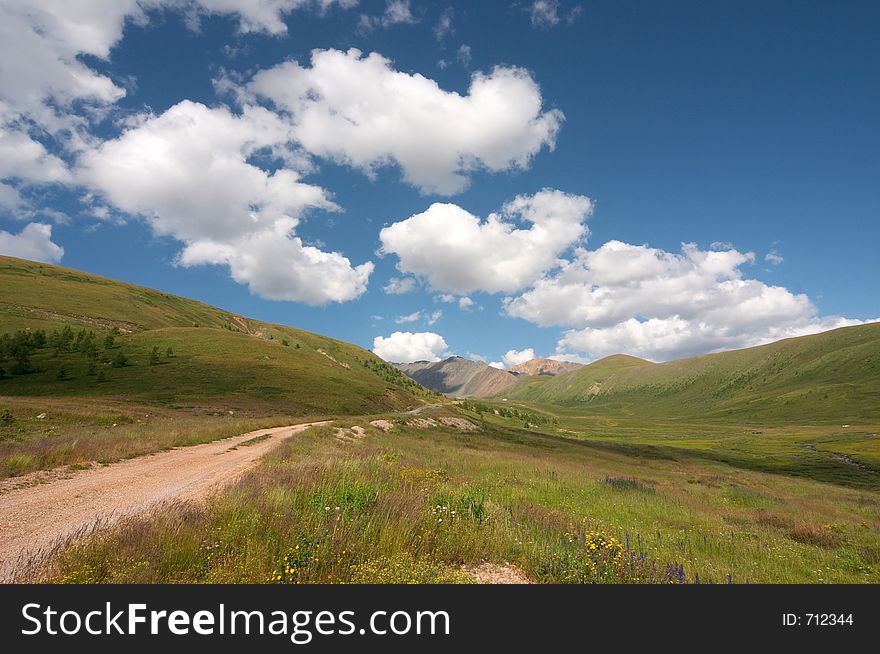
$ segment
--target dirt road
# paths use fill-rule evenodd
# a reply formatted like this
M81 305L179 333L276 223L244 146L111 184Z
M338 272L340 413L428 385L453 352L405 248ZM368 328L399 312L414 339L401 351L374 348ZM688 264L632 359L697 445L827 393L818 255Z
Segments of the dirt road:
M49 483L13 490L0 496L0 582L7 581L19 563L42 551L46 551L60 540L96 524L107 525L126 517L146 511L163 502L174 500L200 500L238 478L283 439L324 421L298 425L259 430L231 438L131 459L103 467L95 467ZM247 445L241 444L264 434L271 436Z

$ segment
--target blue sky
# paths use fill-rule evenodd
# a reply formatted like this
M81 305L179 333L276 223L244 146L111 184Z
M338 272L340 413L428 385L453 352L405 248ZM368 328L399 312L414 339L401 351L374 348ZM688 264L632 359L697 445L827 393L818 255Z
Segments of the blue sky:
M359 344L391 359L434 358L453 353L509 366L534 354L587 361L620 351L660 360L750 345L873 319L879 315L877 284L880 58L876 37L880 8L873 2L456 2L320 0L240 1L232 12L213 0L96 0L60 9L58 3L0 0L0 56L0 253L40 259L190 297L245 315L307 329ZM386 291L390 279L405 280L402 295Z

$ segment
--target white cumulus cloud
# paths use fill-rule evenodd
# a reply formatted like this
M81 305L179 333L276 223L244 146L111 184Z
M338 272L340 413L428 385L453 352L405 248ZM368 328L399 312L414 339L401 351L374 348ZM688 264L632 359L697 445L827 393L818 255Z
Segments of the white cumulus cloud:
M859 322L836 317L820 317L816 308L805 294L796 294L783 287L767 285L759 280L744 278L741 267L754 262L754 255L733 249L704 251L689 243L678 254L644 246L611 241L593 251L579 250L575 259L565 264L557 274L543 278L521 296L505 299L505 313L544 326L574 326L560 339L558 356L577 351L593 359L620 352L660 360L754 345Z
M529 286L545 272L557 265L559 255L589 233L585 223L592 210L592 202L585 196L567 194L557 190L545 189L531 196L519 196L504 206L502 212L490 214L485 221L454 204L434 203L424 212L381 229L380 237L383 252L398 255L398 269L426 280L432 289L464 295L479 290L490 292L512 292ZM517 218L532 225L527 229L517 227Z
M127 93L123 82L92 67L90 58L108 62L113 49L122 39L127 24L147 25L157 10L166 9L185 13L193 25L202 14L224 14L237 19L241 31L279 34L287 31L283 16L296 9L307 8L323 11L335 4L344 7L354 6L356 0L1 0L0 5L0 172L0 179L13 179L20 184L72 181L66 165L58 156L49 153L35 135L69 153L80 152L96 139L89 126L93 118L106 116L109 109Z
M467 187L469 172L482 168L492 171L526 168L535 154L545 146L552 148L564 117L557 109L544 111L540 89L527 71L513 67L497 67L487 74L475 72L466 95L444 90L432 79L395 70L391 61L374 52L366 56L354 48L345 52L337 50L313 50L309 68L292 60L256 74L246 89L288 113L295 138L309 153L355 166L368 174L394 161L401 167L405 180L427 193L454 194Z
M170 236L185 244L178 261L183 265L226 264L237 282L248 284L253 292L270 299L301 301L312 305L351 300L364 293L373 265L370 261L354 268L345 256L306 245L293 234L301 215L308 209L338 210L322 188L300 182L298 173L282 167L270 173L249 162L250 158L289 142L289 126L269 110L247 106L239 116L224 108L211 108L185 100L160 115L141 117L118 137L82 154L76 173L78 180L101 193L106 200L127 213L143 216L156 234Z
M503 363L508 367L512 367L531 360L535 358L535 353L533 348L527 348L520 351L513 349L507 351L502 358Z
M387 337L379 336L375 337L372 350L376 355L389 362L407 363L415 361L439 361L441 357L446 355L448 347L443 337L433 332L403 332L397 331Z
M0 229L0 255L10 256L49 263L58 263L62 258L64 252L63 248L52 241L52 225L37 223L29 223L17 235Z

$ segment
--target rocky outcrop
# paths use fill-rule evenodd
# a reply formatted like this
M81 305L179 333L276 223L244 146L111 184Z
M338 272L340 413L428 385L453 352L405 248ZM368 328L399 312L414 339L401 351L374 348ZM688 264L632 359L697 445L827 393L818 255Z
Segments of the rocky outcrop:
M520 364L514 366L509 369L514 374L530 376L541 375L554 376L575 370L583 366L577 363L540 358L535 358Z

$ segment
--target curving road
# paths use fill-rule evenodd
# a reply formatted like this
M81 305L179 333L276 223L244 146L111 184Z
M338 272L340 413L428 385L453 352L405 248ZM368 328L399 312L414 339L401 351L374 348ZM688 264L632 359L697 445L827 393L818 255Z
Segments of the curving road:
M33 556L48 551L63 539L89 530L96 525L106 526L126 517L147 511L161 503L173 500L200 500L237 479L279 442L310 427L328 423L324 421L254 431L231 438L126 460L104 467L95 467L50 483L12 490L0 496L0 581L9 582L15 570ZM244 442L262 434L270 434L270 438L235 448Z

